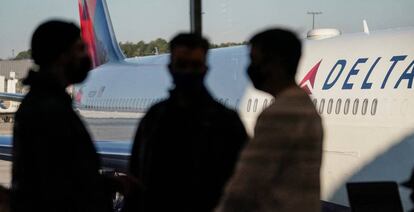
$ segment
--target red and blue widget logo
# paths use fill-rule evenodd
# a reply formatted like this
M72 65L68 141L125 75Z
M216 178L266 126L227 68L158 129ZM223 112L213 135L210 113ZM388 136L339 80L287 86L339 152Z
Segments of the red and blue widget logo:
M300 87L309 95L311 95L313 90L316 76L317 73L320 65L322 61L321 59L305 76L299 84L299 88Z

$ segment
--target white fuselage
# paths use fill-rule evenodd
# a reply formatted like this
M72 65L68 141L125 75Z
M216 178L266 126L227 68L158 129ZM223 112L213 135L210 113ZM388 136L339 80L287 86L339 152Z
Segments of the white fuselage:
M314 82L306 81L300 84L309 89L317 110L323 118L324 126L324 153L321 173L322 199L328 201L344 205L348 205L345 187L346 182L355 181L395 181L400 182L408 178L414 165L412 157L414 150L414 140L410 143L409 135L414 132L414 94L411 87L414 76L414 41L414 29L385 31L370 34L351 34L323 40L314 41L308 40L304 42L303 55L297 77L299 83L319 61L321 63L314 73ZM126 60L126 62L105 64L92 71L88 80L82 87L78 105L81 109L106 111L145 112L151 105L167 97L171 82L166 66L168 62L168 55L161 55ZM253 88L248 80L245 72L248 62L248 48L244 46L211 50L209 56L210 71L206 83L213 96L230 108L237 109L248 131L252 135L257 115L273 101L272 97ZM400 189L405 208L410 207L407 190Z

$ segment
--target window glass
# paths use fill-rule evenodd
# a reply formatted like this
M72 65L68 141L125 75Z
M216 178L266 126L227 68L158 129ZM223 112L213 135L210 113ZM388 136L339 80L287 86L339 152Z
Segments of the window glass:
M361 111L362 115L365 115L367 111L368 105L368 99L364 99L362 106L362 110Z
M359 99L355 99L353 104L353 108L352 111L353 115L356 115L358 113Z
M315 99L317 98L313 99L313 103L316 109L317 107L317 99Z
M378 103L378 100L376 99L374 99L371 106L371 115L376 115Z
M333 101L333 99L329 99L327 110L327 113L330 114L332 113Z
M346 99L344 106L344 114L347 115L349 111L350 103L350 99Z
M339 114L340 113L342 100L340 99L339 98L336 102L335 114Z
M268 101L266 98L263 103L263 110L267 108Z
M255 99L253 108L253 112L256 112L258 103L258 99Z
M325 103L325 99L321 99L319 107L319 113L322 114L324 110Z
M133 0L113 1L107 0L107 4L117 41L121 43L121 47L124 54L128 57L144 56L164 53L168 52L168 42L177 34L184 31L188 32L190 30L189 1L185 0L178 1L164 0L139 1Z
M252 101L250 98L248 101L247 108L247 112L250 112L250 108L252 103Z

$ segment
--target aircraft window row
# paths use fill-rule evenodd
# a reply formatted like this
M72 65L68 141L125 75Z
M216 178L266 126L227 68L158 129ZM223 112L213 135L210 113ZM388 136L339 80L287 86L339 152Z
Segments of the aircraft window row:
M369 114L373 116L376 115L378 104L378 100L374 98L371 102L369 99L363 99L361 104L359 98L351 100L350 97L346 99L342 105L342 99L333 100L332 98L327 101L327 104L325 99L320 99L319 104L317 99L313 99L313 102L319 114L323 114L325 113L329 115L332 114L337 114L337 115L341 114L348 115L348 114L357 115L359 112L361 115L365 115Z
M136 99L130 98L113 98L109 99L105 98L99 99L94 98L86 99L86 102L82 105L85 109L100 110L108 110L131 111L137 111L141 112L147 109L154 104L155 104L165 99L158 98L160 99L140 98ZM257 112L263 110L273 103L275 99L268 99L260 100L256 98L252 98L248 100L247 105L246 112ZM231 107L230 102L228 98L215 99L220 103L229 107ZM239 98L234 105L234 109L237 109L240 101Z
M247 107L246 110L248 112L257 112L258 106L259 108L261 103L261 110L263 110L269 106L267 105L273 104L274 100L275 99L273 99L269 101L268 99L264 99L263 102L258 102L260 101L257 98L253 99L249 99L247 103Z
M85 109L102 110L109 110L130 111L141 111L145 110L150 107L150 106L159 102L163 100L164 99L158 98L160 99L142 98L135 99L133 98L120 98L108 99L105 98L101 99L87 99L85 104L84 105Z

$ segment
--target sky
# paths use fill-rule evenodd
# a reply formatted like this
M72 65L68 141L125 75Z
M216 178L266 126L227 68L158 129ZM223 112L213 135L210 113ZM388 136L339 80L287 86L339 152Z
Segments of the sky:
M295 30L298 34L303 35L312 27L312 17L307 15L307 11L320 11L324 13L316 16L316 27L336 28L345 33L361 32L363 28L362 21L366 19L371 31L393 28L414 27L414 0L286 0L203 0L203 31L212 43L231 42L241 42L247 40L255 33L269 27L285 27ZM180 31L189 31L189 0L107 0L108 6L117 40L121 42L137 42L141 40L150 41L160 37L169 40ZM0 58L6 59L12 57L14 48L14 55L29 48L31 34L40 23L51 18L59 18L79 23L77 0L1 0L0 13Z

